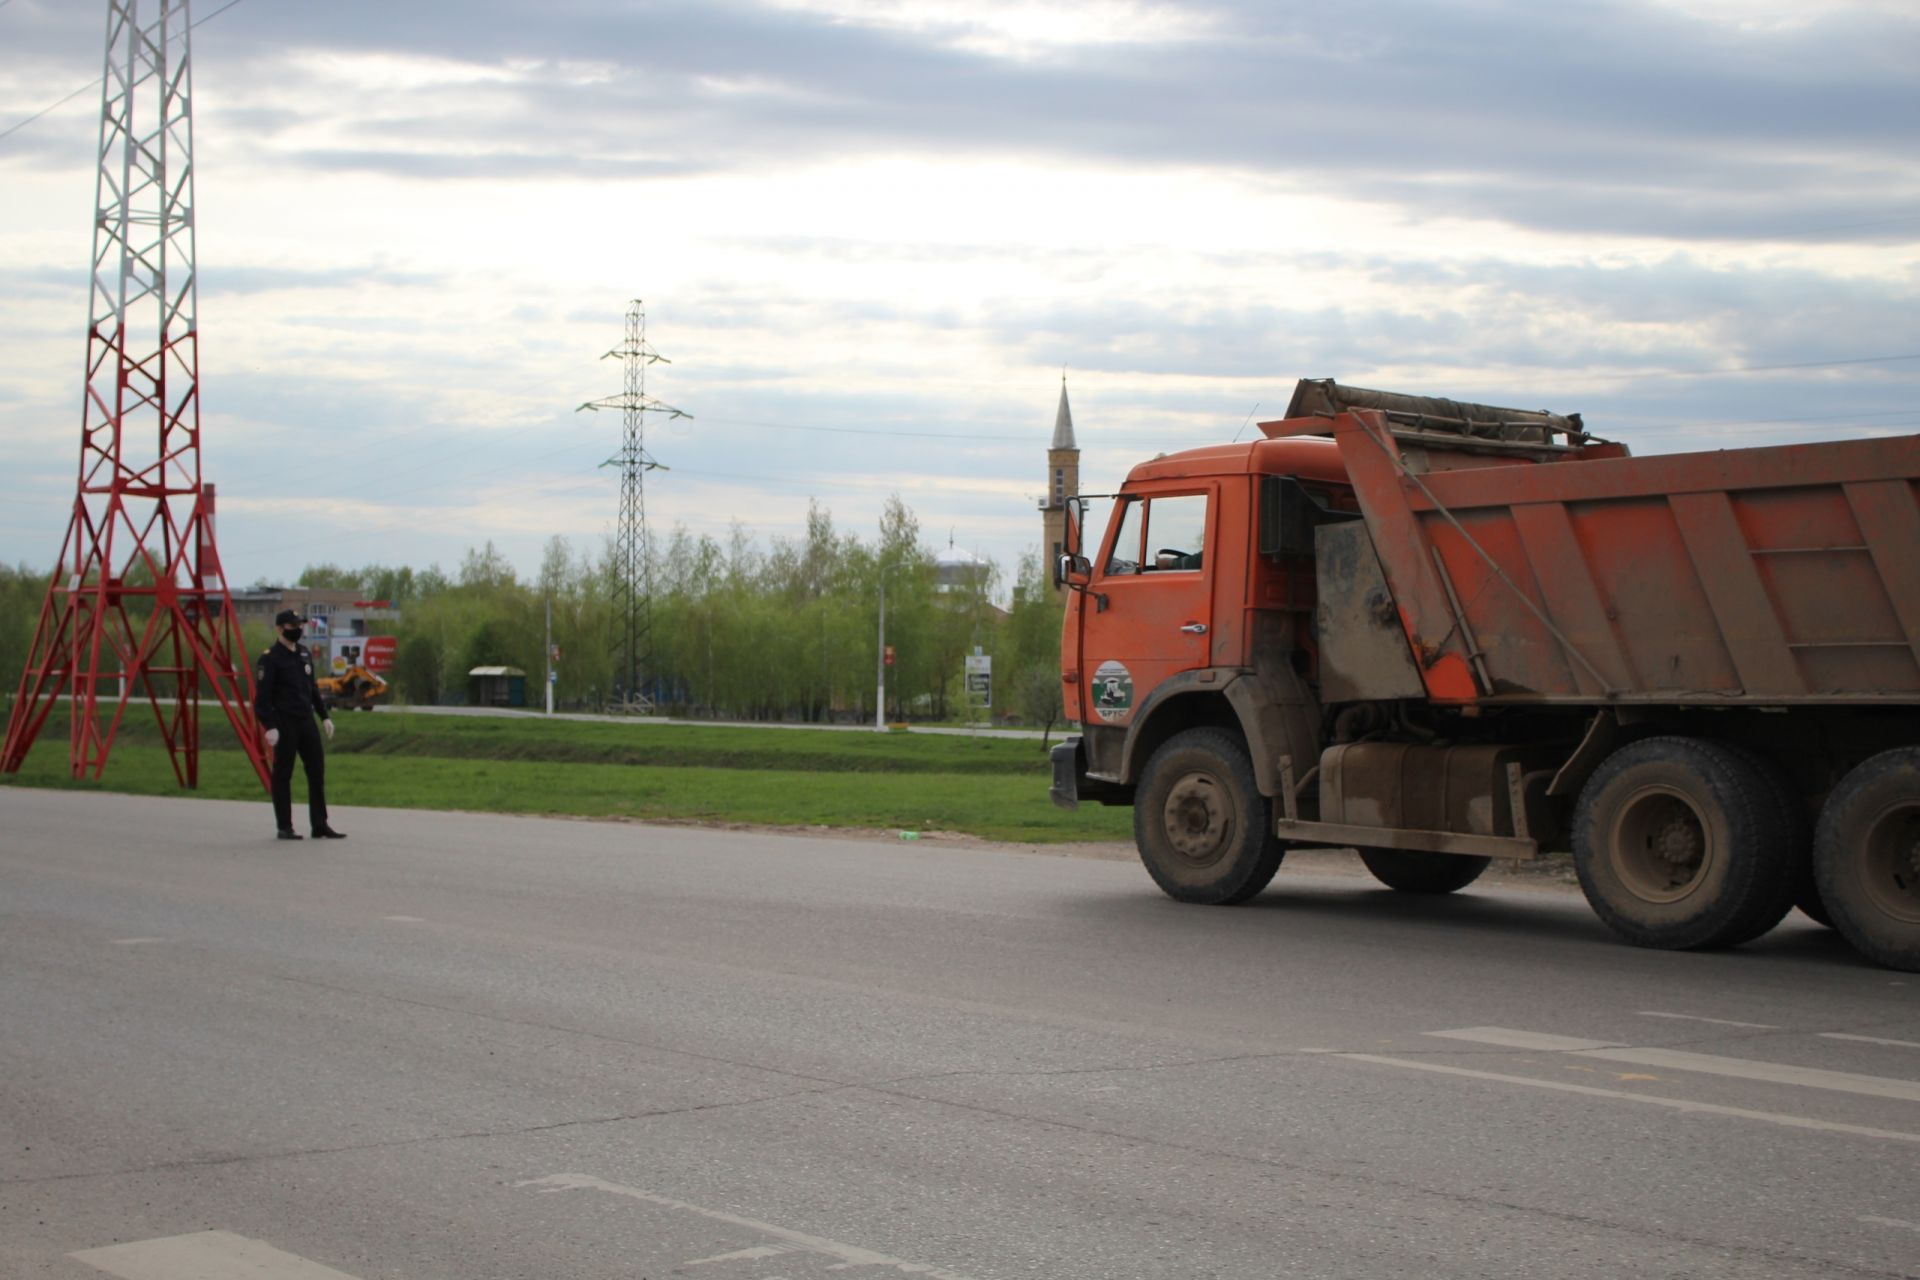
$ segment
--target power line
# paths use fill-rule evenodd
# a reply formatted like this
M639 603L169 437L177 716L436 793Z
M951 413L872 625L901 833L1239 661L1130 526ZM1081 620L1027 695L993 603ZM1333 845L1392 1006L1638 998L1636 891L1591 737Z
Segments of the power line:
M103 78L97 77L91 81L64 96L55 102L0 132L1 141L79 96L101 85ZM190 24L190 29L196 29L239 4L243 0L229 0L226 4ZM11 0L0 0L0 7L4 7Z
M1669 376L1714 376L1724 374L1780 371L1887 363L1920 360L1920 352L1911 354L1865 357L1845 359L1747 366L1724 370L1678 371Z
M49 106L23 119L0 133L0 141L4 139L70 101L101 85L101 78L96 79L69 93Z

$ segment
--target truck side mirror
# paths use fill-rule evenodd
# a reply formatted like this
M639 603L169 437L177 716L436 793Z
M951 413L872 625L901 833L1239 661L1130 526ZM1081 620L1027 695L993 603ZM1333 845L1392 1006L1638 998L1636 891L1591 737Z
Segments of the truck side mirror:
M1058 580L1071 587L1082 588L1088 585L1091 579L1091 564L1086 556L1067 552L1060 557L1058 568Z

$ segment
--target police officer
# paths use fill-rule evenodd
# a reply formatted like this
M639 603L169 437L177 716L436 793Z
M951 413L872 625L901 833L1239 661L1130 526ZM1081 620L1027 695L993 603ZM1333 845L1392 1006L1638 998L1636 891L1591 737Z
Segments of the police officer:
M334 728L314 677L311 653L301 642L304 619L293 610L282 610L275 619L279 640L261 654L256 666L256 714L274 754L272 794L279 840L301 840L292 823L291 781L296 753L306 768L311 833L315 838L340 839L345 835L329 827L324 792L324 764L321 729L330 741Z

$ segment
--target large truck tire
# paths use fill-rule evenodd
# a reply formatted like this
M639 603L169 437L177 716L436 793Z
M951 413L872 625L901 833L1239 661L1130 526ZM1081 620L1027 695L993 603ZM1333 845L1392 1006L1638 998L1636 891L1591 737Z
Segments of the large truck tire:
M1135 840L1144 864L1162 890L1178 901L1217 905L1236 904L1256 895L1271 882L1286 848L1271 830L1269 801L1258 791L1248 751L1235 736L1217 728L1197 728L1181 732L1162 744L1150 757L1137 788L1134 805Z
M1485 871L1492 861L1490 857L1408 852L1397 850L1360 848L1358 852L1363 863L1374 878L1387 887L1400 892L1433 895L1452 893L1469 885Z
M1691 738L1662 736L1638 740L1617 750L1602 763L1581 791L1574 819L1573 841L1576 872L1591 907L1614 932L1633 945L1666 949L1699 949L1735 945L1771 928L1791 907L1790 849L1760 769L1721 744Z
M1788 846L1790 897L1789 910L1795 907L1818 924L1831 928L1831 920L1820 898L1813 871L1813 822L1808 806L1788 772L1765 756L1739 743L1716 740L1716 744L1736 754L1757 770L1765 785L1766 795L1774 810L1774 818ZM1777 924L1777 920L1767 924L1754 937L1766 932ZM1752 939L1731 939L1732 946Z
M1814 869L1820 895L1837 929L1857 951L1882 966L1908 972L1920 972L1920 748L1905 747L1876 754L1849 772L1830 795L1820 815L1815 835Z

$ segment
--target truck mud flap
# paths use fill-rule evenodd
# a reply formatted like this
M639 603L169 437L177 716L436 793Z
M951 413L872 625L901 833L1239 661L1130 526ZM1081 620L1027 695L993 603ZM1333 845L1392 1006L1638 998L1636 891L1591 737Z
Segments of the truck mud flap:
M1056 806L1070 810L1077 809L1079 804L1077 781L1081 770L1081 740L1077 737L1067 739L1051 748L1052 781L1048 796Z
M1054 804L1065 809L1077 809L1082 802L1094 802L1109 806L1130 806L1133 802L1133 788L1105 777L1090 775L1086 772L1087 758L1083 738L1076 737L1065 740L1050 750L1053 780L1048 794Z

